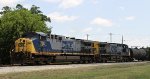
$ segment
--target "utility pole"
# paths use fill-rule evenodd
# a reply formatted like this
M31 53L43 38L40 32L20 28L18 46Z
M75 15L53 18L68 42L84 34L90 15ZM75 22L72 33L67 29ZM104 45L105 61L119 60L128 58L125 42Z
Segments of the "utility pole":
M123 43L124 39L122 34L122 45Z
M87 38L88 41L89 34L86 34Z
M110 39L110 43L114 42L112 40L112 35L119 35L121 34L117 34L109 33ZM123 34L122 37L122 45L123 43L124 40L123 39Z
M110 37L110 43L112 43L112 33L109 33Z

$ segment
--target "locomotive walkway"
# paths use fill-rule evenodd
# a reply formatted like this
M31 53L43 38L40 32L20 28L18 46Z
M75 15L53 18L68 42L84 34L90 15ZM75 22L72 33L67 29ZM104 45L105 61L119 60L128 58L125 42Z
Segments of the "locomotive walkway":
M127 64L139 64L150 63L149 61L145 61L143 62L130 62L116 63L99 63L85 64L76 64L62 65L48 65L34 66L18 66L4 67L0 67L0 74L14 73L21 72L25 72L38 71L43 70L58 69L64 69L75 68L84 67L99 66L115 65L117 65L121 64L119 65Z

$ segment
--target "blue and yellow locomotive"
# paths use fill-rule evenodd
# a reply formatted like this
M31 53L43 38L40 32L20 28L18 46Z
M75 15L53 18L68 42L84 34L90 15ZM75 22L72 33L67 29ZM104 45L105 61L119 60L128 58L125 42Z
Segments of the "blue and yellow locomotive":
M28 63L49 63L59 61L63 61L80 62L82 63L89 62L99 61L99 42L95 41L84 40L80 39L71 38L59 35L46 34L41 32L30 32L32 33L27 33L23 35L23 37L16 40L15 45L15 53L13 53L12 58L14 63L18 62L19 63L23 64Z

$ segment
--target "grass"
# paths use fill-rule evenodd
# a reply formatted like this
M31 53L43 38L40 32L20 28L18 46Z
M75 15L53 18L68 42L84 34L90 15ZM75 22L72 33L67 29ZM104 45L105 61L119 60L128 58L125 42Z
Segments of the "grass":
M148 64L140 64L132 65L134 64L128 65L127 64L121 65L114 65L108 66L86 67L82 68L66 69L50 70L38 71L30 72L26 72L16 73L6 74L0 75L0 79L150 79L150 63L146 63Z

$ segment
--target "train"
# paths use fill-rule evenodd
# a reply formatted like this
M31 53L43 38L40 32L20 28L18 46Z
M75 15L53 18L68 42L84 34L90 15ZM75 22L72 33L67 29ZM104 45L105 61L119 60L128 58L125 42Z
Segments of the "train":
M20 65L29 64L46 64L58 62L63 62L82 63L92 63L111 62L129 62L135 60L144 60L146 55L146 53L144 49L130 48L126 44L112 43L102 42L90 40L81 39L77 39L73 37L68 37L60 35L51 34L47 34L42 32L29 32L31 33L27 33L23 34L23 36L15 41L15 48L14 52L11 53L11 62L14 64L22 64Z

